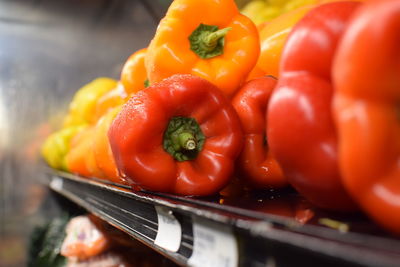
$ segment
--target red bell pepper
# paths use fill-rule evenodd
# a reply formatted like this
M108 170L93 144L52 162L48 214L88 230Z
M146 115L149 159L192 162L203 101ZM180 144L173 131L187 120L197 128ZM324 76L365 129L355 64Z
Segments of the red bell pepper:
M275 156L289 182L293 186L312 203L323 208L338 210L350 210L356 207L342 185L338 166L337 151L337 138L331 110L332 106L332 95L334 89L331 82L331 66L338 42L354 10L360 5L356 2L346 1L323 4L313 9L297 23L289 36L283 51L280 69L280 78L277 86L272 95L268 110L268 125L267 134L272 152Z
M272 76L267 76L254 79L248 82L241 88L232 101L232 104L239 116L242 126L244 134L244 144L243 149L238 159L238 167L242 177L253 186L259 188L273 188L286 186L288 183L282 172L281 168L272 155L268 145L268 141L266 137L266 110L272 91L278 81Z
M396 0L369 1L360 8L354 16L342 39L334 63L333 76L337 92L334 99L335 118L338 126L339 142L339 162L343 175L344 184L352 196L360 205L363 210L377 222L394 233L400 234L400 167L399 163L400 147L399 101L400 97L400 62L399 57L400 15L400 1Z
M109 130L108 134L115 161L120 172L133 186L137 185L143 189L187 195L209 195L217 192L228 183L234 168L234 162L240 151L242 143L242 133L238 117L228 99L211 83L201 78L190 75L175 75L138 92L132 97L113 121Z

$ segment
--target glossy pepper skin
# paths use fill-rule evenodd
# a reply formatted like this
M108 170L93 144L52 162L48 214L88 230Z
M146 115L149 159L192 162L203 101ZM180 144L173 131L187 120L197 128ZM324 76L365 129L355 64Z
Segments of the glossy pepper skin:
M288 184L279 165L274 158L269 149L266 133L267 122L266 119L266 112L268 104L272 91L276 85L277 80L271 76L267 76L259 78L246 82L232 100L232 104L236 111L240 119L244 136L244 145L238 160L238 166L243 178L253 186L259 188L272 188L283 187Z
M238 117L230 103L214 85L204 79L191 75L174 75L139 92L131 98L114 120L109 130L108 135L115 160L121 175L133 185L149 190L173 193L183 195L207 195L216 193L228 183L234 168L234 162L240 151L242 143L242 133ZM186 139L188 133L191 137Z
M175 74L192 74L203 78L211 82L219 88L226 96L231 97L239 87L256 63L259 53L259 39L256 27L250 19L240 14L234 0L174 0L170 6L165 17L161 20L156 33L149 46L145 60L146 68L150 84L160 81Z
M121 105L112 109L101 118L97 123L95 127L93 138L93 148L95 161L99 169L104 175L106 179L116 183L123 184L126 182L119 174L111 149L109 142L108 135L108 131L111 124L114 119L121 109Z
M145 65L145 56L147 52L147 48L144 48L137 51L130 56L127 60L122 70L120 80L124 87L127 94L130 95L139 91L147 87L148 80Z
M310 11L293 29L287 41L282 55L280 80L272 95L268 109L268 125L267 134L271 149L289 182L293 186L308 200L319 207L328 209L345 211L354 209L355 205L343 187L338 166L336 129L333 121L332 106L332 96L334 89L331 82L331 74L332 62L338 42L344 31L350 17L359 5L357 2L335 2L321 5Z
M358 10L346 31L338 50L333 69L333 76L336 87L334 114L338 126L340 167L343 173L343 181L346 187L365 212L377 222L394 233L400 234L400 169L399 165L400 147L399 103L400 95L399 41L400 31L400 2L392 0L366 2L364 6Z

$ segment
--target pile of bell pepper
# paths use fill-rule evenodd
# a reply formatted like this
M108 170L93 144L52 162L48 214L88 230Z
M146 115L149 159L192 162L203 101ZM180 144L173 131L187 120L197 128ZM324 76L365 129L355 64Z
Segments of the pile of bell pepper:
M299 8L300 7L321 3L325 0L252 0L245 4L241 11L245 15L251 19L255 24L258 24L268 22L283 14L288 12Z
M400 94L400 72L398 56L398 39L400 2L396 0L342 1L311 1L296 8L281 8L278 15L258 25L241 13L233 0L174 0L148 46L132 54L123 67L119 81L104 78L93 81L78 91L72 101L62 129L50 136L42 148L43 155L51 167L64 170L87 177L95 177L129 185L135 190L143 189L189 196L203 196L218 193L228 185L234 177L239 177L241 186L258 190L291 186L318 208L346 212L362 210L378 223L394 233L400 234L400 197L399 138L400 130L398 101Z

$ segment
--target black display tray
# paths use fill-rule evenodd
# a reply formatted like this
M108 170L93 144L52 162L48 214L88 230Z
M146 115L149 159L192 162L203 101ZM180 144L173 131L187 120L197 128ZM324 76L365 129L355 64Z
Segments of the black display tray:
M144 191L134 192L128 187L93 178L89 179L50 169L47 174L50 188L103 219L181 265L198 266L371 266L400 266L400 240L384 232L361 214L337 214L320 211L308 203L292 190L252 192L230 196L215 196L204 198L194 198ZM339 229L329 227L331 223L345 226Z

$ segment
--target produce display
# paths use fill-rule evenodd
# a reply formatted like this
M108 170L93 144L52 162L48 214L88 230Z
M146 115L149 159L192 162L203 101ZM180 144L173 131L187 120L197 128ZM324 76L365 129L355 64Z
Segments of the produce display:
M62 129L48 137L42 148L42 155L51 167L87 177L94 177L130 186L135 190L147 190L189 196L207 196L220 192L233 184L249 190L266 190L291 186L316 207L343 212L363 211L387 231L400 234L400 175L398 169L398 120L397 95L400 88L397 56L400 0L336 1L269 1L269 12L260 8L264 1L254 1L250 3L257 8L246 7L241 13L234 0L174 0L168 10L148 47L137 51L130 56L121 71L120 81L107 78L99 78L81 88L72 101ZM256 20L250 10L259 15Z

